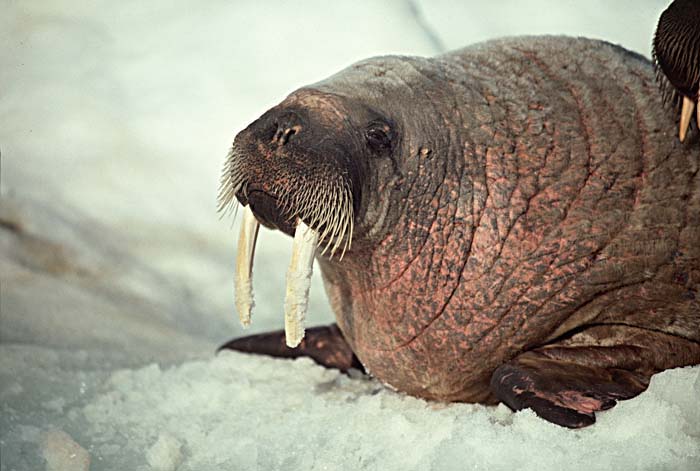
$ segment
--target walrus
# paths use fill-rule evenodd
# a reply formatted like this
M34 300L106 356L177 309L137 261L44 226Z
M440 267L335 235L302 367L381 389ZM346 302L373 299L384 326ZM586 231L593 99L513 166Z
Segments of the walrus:
M653 42L652 54L657 71L657 80L662 90L664 102L672 104L681 109L681 117L679 125L679 137L682 143L687 134L693 112L700 97L700 0L675 0L660 16ZM700 105L696 113L698 128L700 128Z
M286 330L233 340L221 348L286 357L308 356L326 367L362 369L392 389L430 400L494 404L500 401L515 410L531 407L541 418L571 428L593 424L596 413L644 391L652 375L664 369L700 363L700 144L696 135L682 143L674 137L675 121L656 88L654 68L646 58L604 41L563 37L524 37L489 41L432 58L385 56L361 61L322 81L296 90L237 135L226 162L219 195L222 210L238 202L244 209L237 267L236 304L243 324L249 323L253 303L251 278L258 224L294 236L294 249L287 279ZM313 260L317 259L336 324L303 330L303 322Z

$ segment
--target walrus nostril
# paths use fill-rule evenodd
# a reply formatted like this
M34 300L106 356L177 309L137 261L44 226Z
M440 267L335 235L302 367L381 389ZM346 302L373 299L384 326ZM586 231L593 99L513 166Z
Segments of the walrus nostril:
M297 125L290 128L278 128L274 135L272 139L272 143L277 145L282 146L286 145L290 138L298 132L301 128L301 126Z
M297 131L300 127L296 126L292 128L288 128L284 130L280 139L280 145L285 145L288 141Z
M272 138L272 143L282 147L287 144L291 138L293 136L299 132L302 128L300 118L294 113L289 112L282 116L275 122L276 130Z

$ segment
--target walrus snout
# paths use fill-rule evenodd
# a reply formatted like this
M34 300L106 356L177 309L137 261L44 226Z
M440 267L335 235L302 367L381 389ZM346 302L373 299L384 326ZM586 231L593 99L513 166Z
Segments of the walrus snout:
M332 104L320 94L307 91L289 97L279 105L268 111L236 136L223 173L220 200L221 208L229 206L234 198L244 207L249 206L259 223L293 236L298 223L302 221L320 235L319 242L332 254L339 250L343 252L349 247L358 202L360 171L353 163L353 157L358 151L352 147L353 138L348 138L354 131L344 118L336 103Z

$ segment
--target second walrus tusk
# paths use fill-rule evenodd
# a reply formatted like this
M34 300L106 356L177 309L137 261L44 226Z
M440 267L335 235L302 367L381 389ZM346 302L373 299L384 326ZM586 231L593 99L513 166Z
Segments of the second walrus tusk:
M684 142L690 123L691 117L693 113L695 107L695 103L689 98L684 96L683 101L681 114L681 118L679 126L679 138L681 142ZM700 126L700 117L698 122Z

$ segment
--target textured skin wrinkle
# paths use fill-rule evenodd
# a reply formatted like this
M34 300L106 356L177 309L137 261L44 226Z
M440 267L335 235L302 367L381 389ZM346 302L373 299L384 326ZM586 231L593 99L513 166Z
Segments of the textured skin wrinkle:
M586 154L588 157L586 164L586 178L578 188L575 198L571 200L564 210L560 223L567 219L569 210L576 200L581 196L581 192L591 175L590 165L591 155L591 147L589 141L583 106L573 87L569 87L570 93L575 100L579 112L579 116L581 127L584 131L584 137L586 144ZM551 78L553 78L560 83L559 77L555 78L551 73L541 62L533 52L527 51L519 50L523 55L536 64ZM524 286L515 300L507 306L505 310L498 318L499 322L508 315L514 306L528 293L529 287ZM566 283L558 290L553 293L550 297L545 299L535 310L536 313L546 303L561 292L574 279L570 276ZM497 289L496 294L493 298L493 302L495 303L502 288L515 273L515 271L511 271L502 281L501 285ZM479 340L490 333L500 323L494 323L494 325L483 332L481 338L476 338ZM552 266L556 258L552 257L545 270L548 271ZM505 242L501 246L497 258L501 255ZM511 225L509 231L514 225L518 221L514 221ZM522 323L516 326L518 330L522 327ZM541 247L541 243L536 247L535 252ZM546 240L542 238L542 243ZM516 187L518 182L516 178ZM487 164L487 172L489 167Z
M674 251L680 246L680 235L684 227L688 226L688 214L689 204L682 205L683 213L683 221L681 224L681 228L678 233L678 237L674 239L675 243ZM661 165L666 164L671 154L669 153L655 165L647 169L643 169L642 174L642 181L644 181L644 177L648 174L654 173ZM640 129L646 129L643 118L638 109L635 113L636 122ZM647 140L646 133L642 133L641 148L642 155L647 155L647 149L648 145ZM692 188L692 181L695 175L691 174L688 178L687 184L687 188ZM660 264L654 268L654 278L658 273ZM653 88L645 85L645 87L651 92L653 92ZM638 198L638 192L635 195L635 203ZM643 166L647 164L646 159L643 164ZM629 93L629 87L625 87ZM663 201L663 199L658 199L657 201Z
M463 265L459 268L459 277L447 297L442 304L442 305L432 318L414 335L405 342L397 346L396 349L400 348L407 347L430 327L434 321L438 319L449 305L459 286L464 269L468 261L468 256L465 257ZM454 228L454 225L449 226ZM443 260L441 256L440 261Z
M390 289L395 283L403 277L410 268L417 258L421 256L427 244L427 241L432 231L428 231L421 240L418 245L419 249L415 252L404 266L393 279L389 280L387 284L377 288L379 292ZM446 169L444 169L441 184L436 186L429 198L429 202L434 201L440 201L442 198L437 194L442 192L442 184L444 184L444 176L447 174ZM440 207L438 206L435 210L435 214L429 220L431 229L434 227ZM428 194L428 192L409 197L412 200L424 200ZM412 194L413 184L418 179L418 175L412 179L411 184L408 188L408 192ZM415 158L420 158L420 156L416 156ZM449 149L449 146L444 147Z
M440 204L444 201L445 183L445 177L447 173L447 165L448 159L445 158L441 176L439 181L429 198L420 198L428 201L424 206L428 208L434 208L434 212L429 211L423 214L423 225L428 226L429 230L425 233L425 237L418 245L417 250L410 260L396 278L390 281L388 285L383 287L382 290L389 290L406 275L409 270L413 267L416 260L423 259L427 259L432 261L428 264L427 270L431 270L435 264L434 256L435 254L434 246L427 241L431 235L436 233L438 227L437 220L441 209L450 208L450 204ZM439 317L439 314L450 301L451 293L441 307L435 317ZM450 146L449 141L445 147L449 150ZM456 289L458 282L456 282L452 292ZM426 255L425 251L430 252L431 256ZM400 344L395 348L401 348ZM431 319L428 324L433 321Z

